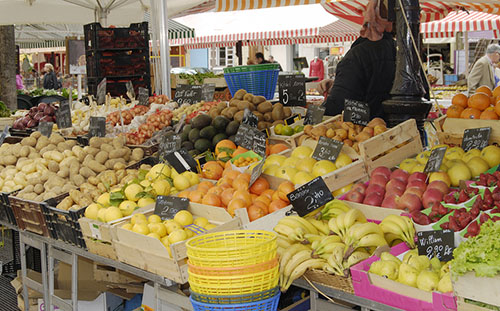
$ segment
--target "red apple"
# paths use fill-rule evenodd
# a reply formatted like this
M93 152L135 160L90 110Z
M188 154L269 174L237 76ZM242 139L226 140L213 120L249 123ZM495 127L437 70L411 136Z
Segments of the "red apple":
M385 175L379 174L377 175L372 176L369 182L370 185L375 184L380 185L384 188L389 180Z
M416 187L409 187L411 188L407 188L404 193L409 193L417 195L420 199L421 198L424 192L425 191L421 189Z
M396 169L396 170L392 172L390 178L391 180L396 179L401 181L406 184L408 181L409 175L410 177L409 173L404 170L400 169Z
M405 191L404 189L401 189L393 187L394 188L392 188L388 190L386 190L386 195L385 195L386 197L390 195L391 194L395 194L399 196L402 196Z
M427 187L427 183L426 185L425 181L417 180L413 180L408 182L407 187L408 188L414 187L422 189L424 191L425 191Z
M395 209L397 208L397 204L400 199L400 196L396 194L392 193L387 195L386 195L383 201L382 202L381 206L385 208L390 208Z
M424 207L424 208L428 208L434 206L432 205L438 204L442 201L443 197L443 193L438 189L434 188L430 188L425 191L422 197L422 203Z
M385 188L383 186L376 184L372 184L368 186L366 190L366 194L371 194L369 193L375 192L381 195L382 196L384 196L385 192Z
M389 180L391 175L391 171L389 168L382 166L375 168L370 175L371 179L372 178L376 175L380 175L379 174L386 176L384 177L387 177L387 180Z
M406 186L406 184L402 181L398 179L391 179L387 184L385 188L386 190L386 192L391 192L391 190L395 189L399 189L403 191L405 190Z
M421 200L420 199L417 195L410 193L405 193L400 199L397 204L397 208L403 210L407 210L411 212L421 210L422 206Z
M427 190L432 189L437 189L444 195L448 194L449 190L449 188L447 184L443 181L439 180L434 180L427 186Z
M408 183L409 183L414 180L420 180L424 182L426 182L427 178L427 174L420 172L415 172L411 174L408 179Z
M369 192L363 201L363 204L365 204L373 206L380 206L383 200L383 195L380 194L375 192L371 192L370 194Z
M356 183L352 188L351 190L356 191L357 191L362 194L364 195L367 187L368 186L364 183Z
M354 190L350 190L346 195L345 201L346 200L351 202L362 203L364 199L364 194Z

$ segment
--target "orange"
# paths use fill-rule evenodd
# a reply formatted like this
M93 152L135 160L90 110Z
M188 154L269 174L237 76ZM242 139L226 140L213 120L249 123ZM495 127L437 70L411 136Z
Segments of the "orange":
M204 204L214 206L221 207L223 206L220 198L218 195L211 193L209 193L204 196L201 203Z
M247 181L248 182L250 182L251 175L247 173L242 173L237 177L240 178L241 178Z
M276 191L272 194L271 199L272 201L276 200L280 200L279 191Z
M232 185L234 189L239 190L243 190L247 191L249 187L249 184L245 179L241 178L237 178L233 181Z
M262 210L263 208L264 213L267 214L268 214L268 205L267 205L261 201L257 200L251 205L259 206Z
M265 195L266 196L270 199L271 199L273 194L274 194L275 191L271 189L268 189L264 191L264 193L263 191L261 195Z
M251 196L249 192L245 190L236 190L233 195L233 200L236 199L240 199L245 202L245 206L249 206L253 203L252 202Z
M464 94L463 93L459 93L459 94L454 95L452 99L452 105L457 105L462 107L465 108L467 107L468 97Z
M203 181L199 183L197 187L198 189L201 188L207 188L207 190L215 186L214 185L212 182L208 181Z
M234 152L233 151L232 157L234 157L240 154L244 153L248 151L248 149L246 149L240 146L238 146Z
M446 112L447 117L452 118L460 118L460 116L464 109L462 106L454 105L453 105L449 107Z
M186 190L179 192L177 196L182 198L186 198L190 199L189 198L190 191Z
M495 108L492 107L488 108L480 114L480 119L485 120L497 120L499 119L498 116L495 111Z
M285 150L289 149L290 148L286 145L281 143L277 143L279 144L269 145L270 149L269 147L270 154L274 154L279 153Z
M289 203L289 201L287 195L288 194L296 189L293 183L289 181L285 181L280 184L277 191L280 199L288 203Z
M224 171L223 176L226 177L227 177L233 180L238 177L241 173L239 171L233 170L226 170L228 171Z
M264 210L259 207L255 205L253 205L247 208L247 210L248 216L250 221L253 221L264 216L265 216L265 214Z
M500 97L500 86L498 86L493 90L492 95L492 96L496 98L497 99L499 99Z
M223 151L218 149L221 148L236 149L236 146L231 140L225 139L220 141L216 144L215 150L215 154L218 155Z
M481 86L475 90L475 94L478 93L483 93L487 95L488 95L488 97L492 96L493 95L491 90L488 86L484 85L482 86Z
M460 116L460 118L469 119L479 119L481 114L481 111L477 109L473 108L468 108L464 109Z
M213 187L208 190L207 194L216 194L214 195L220 196L222 193L224 189L218 186L214 187Z
M259 177L252 185L249 190L250 190L250 192L255 194L260 195L266 190L270 187L269 183L265 178Z
M251 192L250 196L251 194L251 198L252 204L253 204L258 197L256 194L252 194Z
M500 116L500 100L498 101L497 102L494 108L496 113L497 113L498 116Z
M203 198L205 195L204 191L196 190L195 191L191 191L189 198L190 202L199 203L201 203Z
M482 111L489 107L490 105L490 96L484 93L475 93L469 98L468 105L471 108L475 108L481 111Z
M229 203L227 207L227 210L230 215L234 217L234 211L237 209L246 207L246 203L242 200L237 198L233 198Z
M254 204L258 202L262 202L265 206L267 206L271 203L271 199L265 195L261 195L259 196L254 200Z
M220 196L221 197L221 201L224 206L227 206L232 199L234 194L235 190L231 188L226 188L228 189L224 189Z
M275 200L271 202L269 206L269 213L273 213L273 212L283 208L289 205L288 204L288 203L282 200Z
M221 179L224 168L217 162L215 161L209 161L203 166L202 173L202 177L209 179L216 180Z

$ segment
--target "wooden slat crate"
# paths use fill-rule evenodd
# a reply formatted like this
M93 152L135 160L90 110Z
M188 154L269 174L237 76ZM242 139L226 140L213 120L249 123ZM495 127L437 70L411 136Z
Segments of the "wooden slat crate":
M495 143L500 145L500 122L497 120L483 120L471 119L451 118L447 118L446 115L434 120L433 124L435 125L439 141L442 144L448 144L450 145L461 146L464 130L469 129L485 127L491 127L491 131L489 143L491 144Z

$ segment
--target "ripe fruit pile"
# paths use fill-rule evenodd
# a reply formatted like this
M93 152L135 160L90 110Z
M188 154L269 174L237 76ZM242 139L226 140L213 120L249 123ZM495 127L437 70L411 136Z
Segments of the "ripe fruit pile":
M340 168L352 163L352 159L344 153L342 151L334 163L328 160L324 160L318 161L312 158L313 150L306 146L299 146L293 150L290 157L276 154L268 156L262 170L265 174L288 180L297 185L306 183L311 180L319 176L323 176Z
M280 220L273 230L278 233L278 252L280 256L280 284L282 291L286 291L293 281L300 277L308 269L322 269L329 273L342 276L348 276L349 268L353 265L369 257L378 246L389 244L393 245L404 242L414 247L415 230L409 217L392 215L384 219L380 225L373 222L367 222L366 218L363 213L356 209L352 209L343 202L338 200L333 200L325 205L323 209L314 217L287 216Z
M379 260L372 263L368 272L373 273L409 286L415 287L428 292L436 291L443 292L449 292L453 291L448 262L441 262L434 256L430 261L427 256L423 255L418 256L418 250L414 249L407 252L404 256L402 261L398 258L388 252L382 253Z
M214 229L217 225L211 224L205 217L198 217L194 219L192 214L188 210L183 210L176 213L175 218L162 221L158 215L152 214L147 217L143 214L133 214L129 222L124 223L121 227L122 228L160 240L167 249L171 257L170 245L186 240L198 234L196 228L192 228L191 224L193 224L206 230Z
M245 167L259 161L259 159L258 158L250 157L243 157L243 156L237 159L232 162L235 166L240 167Z
M304 130L304 126L302 125L297 125L293 126L281 124L277 124L274 128L274 132L276 135L291 136L298 133L302 132Z
M500 87L496 87L493 91L487 86L482 86L475 90L474 94L469 97L462 93L456 94L452 99L452 106L448 108L446 113L448 117L453 118L475 119L494 120L498 120L500 115Z
M172 112L167 109L156 111L156 112L148 116L146 122L140 125L137 130L125 134L127 140L127 144L134 145L140 145L152 137L154 133L170 125L172 117ZM143 106L135 106L138 107L145 107Z

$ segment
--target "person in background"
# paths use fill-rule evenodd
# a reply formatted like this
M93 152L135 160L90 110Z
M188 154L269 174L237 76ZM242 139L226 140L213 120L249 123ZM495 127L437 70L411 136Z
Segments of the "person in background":
M16 88L17 90L24 89L23 80L23 78L19 71L17 71L16 76Z
M265 59L263 53L258 52L258 53L255 54L255 59L257 64L262 64L271 63Z
M276 61L272 55L270 55L269 58L269 63L274 63L279 65L279 70L282 71L283 71L283 70L280 64Z
M473 93L477 88L484 85L488 86L492 91L500 81L500 77L496 75L495 70L495 66L500 60L500 45L496 44L490 44L487 48L484 56L478 59L478 60L474 65L468 76L468 88L469 94Z
M249 57L247 59L247 65L255 65L255 61Z
M54 73L54 68L52 64L48 63L46 63L44 67L44 70L45 74L43 78L43 88L46 89L52 89L56 90L60 88L60 83L57 78L55 71Z
M392 23L387 20L387 8L377 0L370 0L365 11L363 27L360 32L360 36L353 44L345 56L337 65L335 76L335 81L328 79L321 81L316 89L327 97L325 102L326 110L325 114L331 116L341 114L344 108L345 99L350 99L369 103L371 117L383 117L382 102L390 97L390 93L395 75L396 61L396 44L392 34Z

